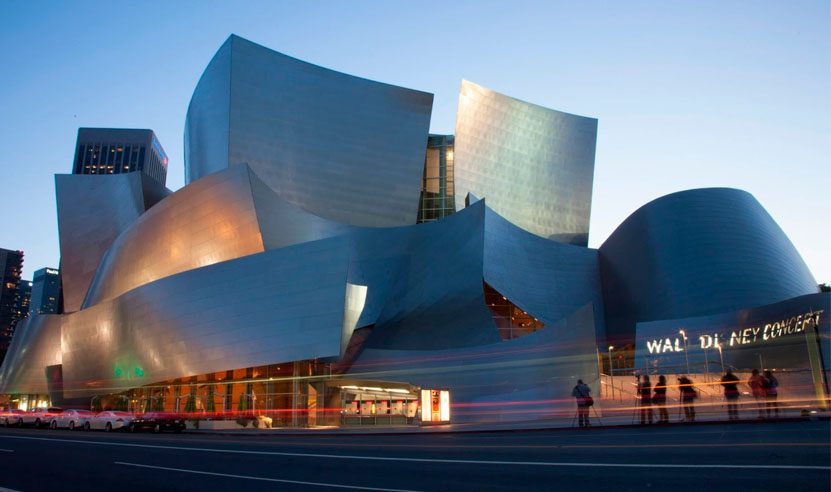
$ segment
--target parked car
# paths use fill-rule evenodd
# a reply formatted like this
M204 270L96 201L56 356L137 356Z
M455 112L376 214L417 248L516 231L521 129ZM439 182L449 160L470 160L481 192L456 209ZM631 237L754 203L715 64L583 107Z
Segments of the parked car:
M50 428L54 429L63 428L67 428L71 430L83 428L87 420L95 415L94 413L87 410L77 409L67 409L55 416L50 423Z
M63 411L63 409L56 407L50 407L48 408L38 408L21 414L19 421L19 425L30 425L37 428L47 426L49 425L52 419Z
M122 411L102 411L95 415L87 418L84 424L84 430L99 430L112 431L122 429L126 429L130 424L134 417L133 413Z
M185 420L180 416L175 414L159 412L149 412L138 416L130 423L130 431L138 431L148 429L158 432L169 430L178 433L183 431L186 427Z
M26 413L22 410L14 409L4 410L0 415L0 418L6 427L15 425L19 426L21 422L21 418L23 413Z

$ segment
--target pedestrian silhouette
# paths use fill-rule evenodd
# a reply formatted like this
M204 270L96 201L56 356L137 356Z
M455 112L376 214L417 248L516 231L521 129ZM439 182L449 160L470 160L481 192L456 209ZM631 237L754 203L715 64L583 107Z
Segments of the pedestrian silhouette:
M779 382L769 369L764 374L764 380L763 380L765 392L766 404L766 415L769 419L773 412L775 417L779 417L779 409L777 399Z
M653 411L651 405L651 397L652 390L650 381L648 375L644 375L638 386L638 392L640 399L640 422L642 425L647 423L652 424L653 422Z
M689 422L695 422L695 416L694 399L698 396L691 380L685 376L681 376L678 380L680 397L684 411L685 416L684 421Z
M748 386L750 387L752 395L756 402L758 413L758 418L763 420L764 416L765 399L766 395L764 385L764 378L759 373L758 369L753 369L750 379L748 381Z
M654 388L654 394L652 398L653 404L658 406L658 410L659 414L658 423L669 423L669 417L666 405L666 398L667 384L665 376L661 375L658 380Z
M739 419L738 410L738 401L740 393L739 394L738 386L739 378L734 375L729 369L721 379L720 383L723 387L725 401L726 399L728 414L728 419L732 421Z
M578 381L572 392L572 396L575 397L577 406L577 412L579 420L579 427L586 427L590 426L589 417L589 411L590 407L593 403L593 400L590 395L591 389L583 383L582 379L578 379Z

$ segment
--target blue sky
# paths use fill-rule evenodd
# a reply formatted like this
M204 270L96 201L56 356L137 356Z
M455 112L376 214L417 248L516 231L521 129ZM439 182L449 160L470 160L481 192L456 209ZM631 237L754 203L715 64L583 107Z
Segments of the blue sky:
M186 109L195 84L214 52L231 33L313 63L363 77L435 93L431 131L453 134L457 94L462 77L535 104L599 119L590 246L598 247L631 212L656 197L687 188L725 186L745 189L756 196L793 241L819 282L831 282L831 239L827 203L831 179L831 17L828 1L566 2L413 1L351 2L320 1L22 2L6 0L0 6L0 182L5 206L0 214L0 247L25 250L24 278L40 267L59 265L53 174L70 172L78 126L153 128L170 156L168 186L174 190L183 186L182 135Z

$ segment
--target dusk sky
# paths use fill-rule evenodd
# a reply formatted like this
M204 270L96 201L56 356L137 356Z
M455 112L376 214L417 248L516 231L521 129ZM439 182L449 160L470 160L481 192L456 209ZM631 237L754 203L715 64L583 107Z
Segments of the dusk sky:
M173 191L183 186L183 133L185 113L195 84L214 53L231 33L311 63L362 77L434 93L431 129L435 133L454 133L458 89L463 78L526 101L599 120L589 246L598 247L627 216L651 200L679 190L704 187L735 187L753 193L789 236L819 282L831 282L830 231L827 206L831 180L831 15L828 1L600 2L378 1L372 2L276 1L261 2L155 1L129 2L3 2L0 6L0 149L0 180L4 204L0 218L0 247L25 251L24 279L43 266L59 266L54 174L70 173L77 127L153 128L170 158L167 184Z

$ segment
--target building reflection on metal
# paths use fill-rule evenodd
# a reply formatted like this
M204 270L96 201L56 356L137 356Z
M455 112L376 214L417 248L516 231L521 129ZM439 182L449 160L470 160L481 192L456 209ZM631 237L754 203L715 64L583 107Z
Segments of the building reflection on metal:
M347 224L378 227L408 225L415 223L433 95L427 93L376 82L327 69L285 55L232 35L215 55L198 83L188 110L185 134L186 182L190 183L225 168L246 164L270 187L286 200L319 216Z
M536 235L566 243L587 246L588 240L597 127L597 120L548 109L503 95L468 81L463 81L459 97L455 141L455 189L457 210L461 207L468 193L488 200L488 206L512 223Z

